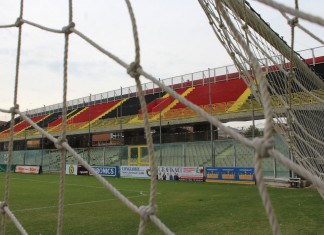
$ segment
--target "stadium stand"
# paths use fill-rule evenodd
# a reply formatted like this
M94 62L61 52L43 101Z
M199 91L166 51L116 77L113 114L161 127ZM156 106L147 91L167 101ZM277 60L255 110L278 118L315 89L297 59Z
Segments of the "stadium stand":
M14 133L17 134L31 126L28 122L24 121L22 121L18 123L14 126ZM38 116L31 118L35 123L37 123L46 118L49 115L45 115L43 116ZM4 134L4 135L9 133L10 131L10 129L7 129L0 133L0 134Z
M0 136L6 129L7 131L10 127L10 122L6 122L6 123L0 126ZM23 120L19 117L16 117L15 119L15 123L18 123L22 121ZM0 137L1 139L1 135Z
M217 129L214 138L214 145L211 146L209 131L209 126L204 126L204 122L193 119L193 124L187 121L198 116L193 112L160 89L145 85L145 98L154 133L155 147L155 155L159 164L173 166L212 166L212 151L214 151L216 166L253 166L253 151L231 140L217 140ZM142 124L142 112L136 91L128 94L117 95L95 100L80 99L80 104L68 106L67 124L68 139L77 139L74 146L84 158L92 165L114 165L127 164L127 152L124 147L111 145L140 144L145 142L143 131L138 131ZM251 109L257 111L263 109L252 95L239 73L233 72L220 75L189 80L181 78L179 83L171 82L170 86L190 101L215 115L222 115L233 114L229 120L235 120L236 112L240 119L244 113L244 118L251 119ZM59 153L52 149L54 145L48 145L46 139L42 139L40 133L20 118L16 116L14 132L16 138L14 163L37 164L42 163L44 170L58 170ZM62 120L62 110L57 106L53 106L53 109L41 109L37 112L28 111L30 118L40 126L52 133L60 133ZM91 147L91 135L106 133L108 129L111 134L118 132L124 132L126 142L114 141L107 142L109 146L97 147ZM277 175L287 175L288 169L275 161L266 159L263 164L265 175L273 175L275 169ZM296 105L310 104L316 104L316 100L296 88L294 94ZM8 147L6 143L9 137L9 122L0 126L0 149L4 150ZM313 67L318 74L323 74L324 66L324 56L305 60L309 65ZM273 73L280 79L284 79L283 75L270 66L266 72L270 83L276 83ZM276 148L287 157L288 149L281 139L275 136ZM272 106L280 108L280 99L284 99L285 93L275 90L282 95L272 97ZM30 150L33 146L30 140L40 140L35 148L40 150ZM71 157L67 156L66 163L77 164ZM324 92L316 91L319 97L324 97ZM183 141L194 141L184 147ZM145 154L141 160L145 162L149 159ZM159 135L163 136L161 146L159 143ZM185 122L182 126L176 123ZM158 127L160 120L161 131Z
M249 98L250 93L240 75L234 72L216 76L209 78L199 79L171 85L179 94L183 94L187 99L196 104L213 113L246 112L251 110L252 102L255 110L260 110L262 107L254 100ZM135 93L132 94L92 101L84 102L83 107L77 106L71 106L68 111L67 122L69 131L73 131L86 129L90 120L91 127L97 130L109 126L117 126L121 124L134 123L138 123L142 121L139 100ZM174 98L167 95L160 89L155 88L146 90L146 100L152 121L158 120L160 111L163 120L168 120L181 119L195 117L195 113L187 108L182 103L174 102ZM55 108L49 113L44 114L43 112L35 113L30 117L37 122L39 126L44 127L48 126L48 131L54 133L60 131L62 119L60 109ZM26 131L29 138L38 137L39 133L31 130L34 129L24 121L22 122L20 117L15 117L15 123L16 123L14 132L17 138L23 138L24 134L22 131ZM324 68L324 56L305 60L312 66L319 75ZM306 104L310 102L317 102L308 95L299 90L293 90L296 101ZM8 139L9 127L9 121L7 124L0 126L0 139ZM267 72L270 83L277 83L270 74L275 72L277 77L282 78L283 75L270 66ZM272 96L272 106L280 105L280 97ZM284 95L279 89L278 93ZM317 91L321 97L321 91Z
M90 121L90 122L99 118L110 112L112 110L119 106L123 100L119 101L116 101L105 103L100 104L92 105L87 108L84 109L75 115L71 118L68 120L72 123L80 123Z
M60 125L61 125L62 121L62 115L61 117L62 113L60 112L56 113L56 115L57 118L50 122L48 124L49 131L54 129L56 127ZM78 109L73 109L68 111L67 116L68 121L71 117L72 117L77 113L83 110L85 108L76 108Z

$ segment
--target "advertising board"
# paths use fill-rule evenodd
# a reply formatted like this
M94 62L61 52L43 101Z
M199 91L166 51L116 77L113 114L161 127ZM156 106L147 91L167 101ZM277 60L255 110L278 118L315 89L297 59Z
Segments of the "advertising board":
M78 165L77 168L77 175L89 175L89 171L82 165Z
M66 167L66 174L77 175L77 170L78 166L77 165L73 165L67 164Z
M75 175L89 175L89 172L84 166L80 165L68 165L70 164L66 165L66 174Z
M111 177L118 177L118 168L117 166L113 167L105 166L92 166L92 167L96 172L102 176Z
M149 166L121 166L120 169L120 177L129 178L140 178L149 179L151 176L151 174Z
M185 167L165 166L159 166L158 169L158 179L161 180L177 180L196 181L203 181L204 179L204 168L202 167Z
M15 173L33 174L40 174L41 172L41 166L32 166L20 165L16 165L15 168Z
M254 168L244 168L224 167L207 167L206 170L206 182L213 182L228 183L249 184L255 184L255 177Z

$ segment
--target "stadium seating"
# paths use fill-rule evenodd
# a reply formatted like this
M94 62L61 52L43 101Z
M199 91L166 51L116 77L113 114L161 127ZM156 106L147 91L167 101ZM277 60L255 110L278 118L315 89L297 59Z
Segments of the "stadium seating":
M2 132L10 128L10 122L8 122L4 125L0 126L0 134L2 134ZM22 118L20 117L16 117L15 119L15 123L18 123L22 121Z
M168 95L164 95L162 98L154 100L150 103L147 105L147 109L149 113L154 112L152 113L156 113L164 109L170 105L175 99L172 96ZM179 94L183 94L188 88L183 88L176 90L177 93ZM139 114L143 113L142 112L142 110L139 110Z
M186 96L188 100L198 105L204 105L227 102L237 100L240 95L247 89L246 85L243 79L236 79L234 80L224 81L217 83L208 84L196 86L194 90ZM171 109L186 108L182 103L178 103Z
M114 102L104 103L100 104L92 105L84 109L80 112L75 115L71 118L70 117L69 122L74 123L80 123L94 120L108 112L111 109L119 103L122 101L112 101Z
M48 125L49 129L50 129L61 124L62 122L62 115L60 111L58 114L57 112L57 119L53 120L53 121L48 123ZM68 119L77 113L84 109L85 108L76 108L78 109L73 109L68 111L67 114L67 119Z
M14 133L17 134L23 131L29 127L32 126L26 121L22 121L18 123L14 126ZM36 123L37 123L46 118L49 115L42 115L40 116L32 117L31 120ZM1 135L9 134L10 133L10 129L11 128L7 129L2 132L1 131Z

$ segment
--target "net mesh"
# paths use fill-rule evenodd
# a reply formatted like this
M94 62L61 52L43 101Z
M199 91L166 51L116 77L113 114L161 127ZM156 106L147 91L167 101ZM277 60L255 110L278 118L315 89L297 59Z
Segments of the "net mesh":
M0 26L1 28L18 27L18 34L14 101L11 109L0 109L0 111L11 114L10 136L4 198L0 205L1 212L8 216L2 216L1 234L5 234L6 218L10 218L22 235L27 233L9 208L10 174L10 167L12 163L14 125L15 115L19 115L47 138L52 141L60 152L60 182L57 230L57 234L62 234L63 220L65 158L66 152L84 166L110 191L132 211L138 214L140 218L138 234L144 234L146 222L151 221L165 234L174 234L156 215L156 203L157 169L145 100L141 85L140 76L147 78L228 135L254 150L254 160L257 185L274 234L281 234L264 182L262 172L262 160L271 157L282 163L298 175L309 180L317 187L320 192L324 192L324 185L321 174L320 163L323 159L323 81L305 64L303 60L293 49L293 39L290 46L281 39L260 17L250 6L247 2L231 0L215 1L198 0L208 19L217 37L230 55L252 93L256 102L262 105L266 122L264 134L262 138L247 139L231 129L224 126L215 116L211 116L198 106L190 102L143 69L140 64L140 48L135 17L130 2L126 0L126 4L128 9L132 24L135 48L135 55L134 62L128 64L104 48L76 29L73 19L73 4L69 0L69 19L66 26L61 30L49 28L26 20L23 16L24 2L21 0L20 13L18 19L14 24ZM149 201L147 205L136 206L106 180L95 171L91 167L66 141L67 104L67 94L69 38L70 34L75 34L127 70L128 74L135 79L140 99L152 175ZM60 137L56 138L45 131L19 110L18 93L21 40L22 29L25 24L51 32L62 34L65 40L64 52L63 81L63 97L62 130ZM282 135L289 145L291 160L287 158L274 149L273 128ZM309 20L323 25L323 20L315 17L310 17L300 12L296 3L296 7L291 13L281 5L280 11L295 14L290 22L293 36L294 28L298 23L298 17L304 17ZM302 98L312 101L311 105L302 102ZM275 125L273 118L278 120Z
M290 19L283 13L291 28L292 38L291 45L282 40L254 10L246 1L225 1L223 13L214 1L199 1L204 10L217 37L231 56L237 67L242 74L256 101L262 104L261 97L263 95L260 91L260 79L262 79L267 85L270 95L273 116L276 121L273 125L277 132L284 137L290 149L290 158L297 162L306 169L319 177L323 177L323 152L324 148L323 143L324 139L323 130L323 108L324 101L323 92L324 84L322 79L306 64L304 59L297 53L293 50L294 46L294 28L298 23L298 18L294 17ZM260 78L255 74L255 69L251 62L251 55L259 59L258 63L261 68L264 76ZM239 43L238 37L241 37L242 40L249 49L251 54L244 50L244 46ZM232 28L229 24L233 24Z

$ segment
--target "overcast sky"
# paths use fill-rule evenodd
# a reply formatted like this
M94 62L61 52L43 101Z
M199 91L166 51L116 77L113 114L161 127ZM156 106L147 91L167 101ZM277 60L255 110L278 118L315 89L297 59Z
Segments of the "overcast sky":
M233 64L214 34L202 9L197 1L181 0L134 0L132 2L137 22L140 40L141 52L141 63L144 69L151 74L162 79L188 73ZM19 83L18 102L22 111L37 108L62 102L63 65L63 54L64 38L63 34L55 34L43 31L25 24L23 28L21 61ZM129 64L134 58L134 46L130 20L125 2L120 0L76 0L74 4L73 16L78 30L89 37L107 50L113 53ZM68 100L79 98L120 88L135 85L133 79L129 77L124 69L89 45L77 36L72 34L70 38L68 88ZM18 28L0 29L0 91L1 101L0 108L9 109L13 103L13 96ZM68 0L27 0L24 6L24 19L44 25L51 28L60 29L68 23ZM271 8L262 5L254 1L249 1L252 5L273 28L288 42L290 41L290 30L282 16ZM10 24L14 23L19 15L19 0L0 0L0 25ZM322 16L324 2L315 0L299 0L300 9L318 16ZM319 46L318 42L304 35L297 29L296 50L301 50ZM324 35L323 28L301 22L323 39ZM0 120L8 120L8 116L0 112ZM293 6L294 0L286 0L285 4Z

